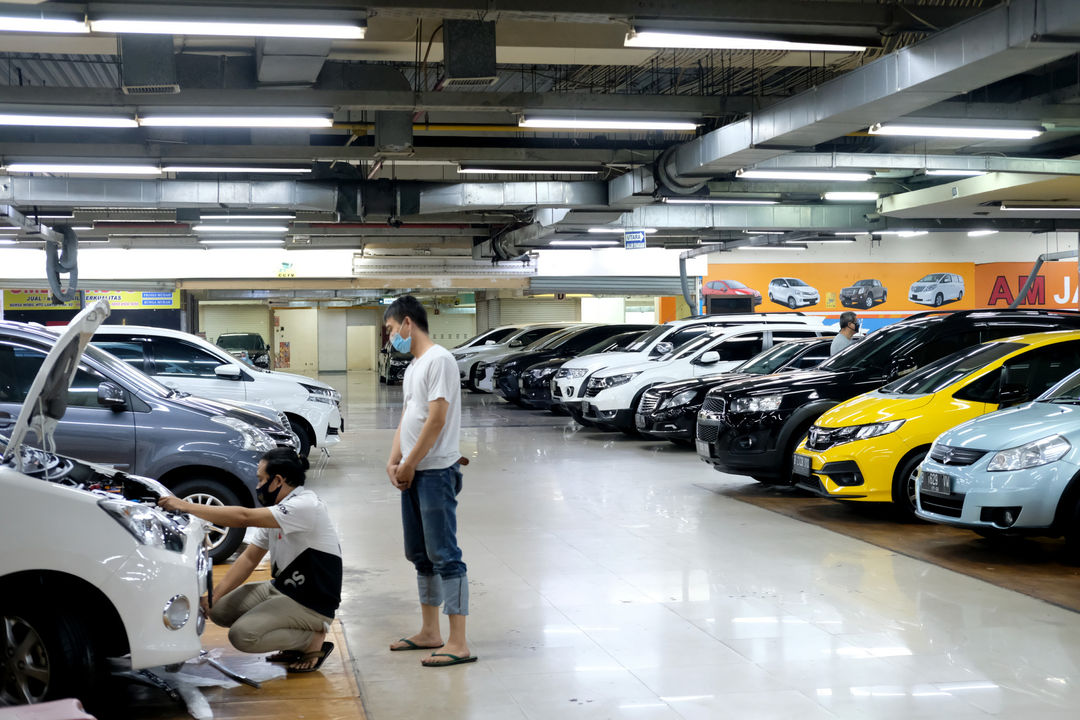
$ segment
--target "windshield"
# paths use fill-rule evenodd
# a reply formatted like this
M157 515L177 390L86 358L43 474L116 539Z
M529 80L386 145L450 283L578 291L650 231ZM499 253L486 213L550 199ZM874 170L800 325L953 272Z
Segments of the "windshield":
M942 282L946 279L944 274L929 274L917 282L924 283L931 283Z
M822 370L841 371L870 368L884 369L888 366L894 352L916 334L924 333L925 327L912 327L906 324L897 324L873 332L864 339L847 347L818 366Z
M755 374L769 374L780 368L795 358L806 348L811 347L811 343L793 342L791 343L780 343L752 358L742 365L735 368L732 372Z
M84 356L89 357L107 370L106 374L116 376L142 392L156 397L169 397L174 393L173 389L157 381L107 352L93 345L88 345L84 351Z
M712 334L706 333L683 346L677 353L654 359L671 360L689 357L717 340L719 334Z
M665 324L653 328L642 336L628 347L628 352L635 352L642 351L674 329L670 326Z
M729 288L734 289L746 289L747 286L738 281L730 280L723 281Z
M873 287L873 280L860 280L855 283L854 287Z
M1075 403L1080 403L1080 371L1077 371L1067 377L1055 386L1051 388L1037 399L1040 402Z
M257 334L232 334L219 336L216 344L221 348L230 351L253 351L260 352L265 351L266 346L261 336Z
M516 332L516 328L500 328L481 333L465 341L454 348L455 349L465 347L474 344L485 344L489 342L495 343L499 342L510 335L511 333Z
M990 364L1024 347L1021 343L997 342L965 349L934 362L915 372L882 388L883 393L913 395L935 393L986 367Z
M635 340L643 335L645 331L634 331L621 334L611 338L608 338L592 346L580 354L585 355L607 352L616 352L625 351Z
M789 285L795 287L809 287L806 283L798 279L793 278L788 280Z
M579 331L579 328L572 328L572 329L557 331L538 340L525 348L524 351L532 352L554 348Z

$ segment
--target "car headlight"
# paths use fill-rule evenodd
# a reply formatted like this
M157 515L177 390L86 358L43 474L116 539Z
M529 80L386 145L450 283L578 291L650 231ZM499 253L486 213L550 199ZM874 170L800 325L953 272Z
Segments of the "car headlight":
M340 393L334 389L300 383L309 393L308 401L323 402L329 404L336 404L340 403L341 397Z
M183 553L186 537L164 512L155 507L112 498L99 499L98 505L113 518L141 544Z
M476 356L480 354L479 352L465 352L467 353L455 354L454 356L456 361L460 361L469 359Z
M904 424L906 420L895 420L886 422L851 426L831 429L832 435L832 446L880 436L894 432Z
M589 380L588 386L591 388L598 388L602 390L626 384L635 377L641 374L640 372L635 372L605 377L594 377Z
M535 368L527 370L522 374L525 378L536 381L542 380L551 376L556 372L556 368L550 367L546 368Z
M231 443L246 451L267 452L276 447L274 441L264 432L238 419L224 416L215 416L210 419L216 423L226 426L236 431L240 437L230 438Z
M699 390L695 389L680 392L664 401L659 405L658 410L662 410L691 404L697 399Z
M738 413L749 413L770 412L778 410L782 404L783 396L779 394L736 398L731 405L731 412Z
M986 470L993 472L1021 470L1036 467L1054 462L1062 458L1071 448L1070 443L1060 435L1054 435L1016 447L997 452L991 459Z
M557 371L556 375L556 379L575 378L573 379L584 377L588 372L588 370L584 368L562 368Z

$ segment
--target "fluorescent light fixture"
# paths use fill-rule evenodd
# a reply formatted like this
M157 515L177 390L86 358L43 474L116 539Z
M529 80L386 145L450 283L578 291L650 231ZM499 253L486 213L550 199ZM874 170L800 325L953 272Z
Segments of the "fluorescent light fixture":
M980 230L973 230L968 232L967 235L969 237L983 237L997 234L1000 231L991 229L982 229Z
M782 170L768 170L740 169L736 174L737 178L750 180L752 179L798 181L828 181L851 182L863 182L871 180L873 176L866 172L838 172L816 171Z
M137 118L139 125L145 127L192 127L215 128L330 128L333 124L332 118L325 115L291 116L247 115L151 115Z
M760 250L771 251L794 251L807 249L806 244L785 244L783 245L773 245L739 246L735 249L739 250L754 251Z
M972 177L985 175L987 171L973 170L967 170L931 169L925 170L925 175L932 176L961 177Z
M0 238L0 245L16 245L19 241L14 239L4 238Z
M105 244L109 242L109 238L79 238L78 240L79 244Z
M868 230L865 231L848 231L834 232L833 235L838 236L861 236L873 234Z
M0 20L0 33L13 32L47 33L86 34L90 31L85 20L77 19L53 18L22 16L2 16Z
M284 239L269 239L211 239L199 240L199 244L211 246L230 245L254 245L279 246L284 244Z
M74 212L64 214L62 213L53 213L47 212L45 213L26 213L26 217L41 219L74 219Z
M873 234L883 236L914 237L928 235L930 231L920 230L907 230L903 231L874 231Z
M816 238L806 238L799 241L799 242L810 243L854 243L857 241L855 237L820 237Z
M341 40L356 40L365 38L366 28L363 24L353 23L326 24L246 22L234 21L193 21L187 20L119 18L90 19L90 30L96 33L179 35L201 36L303 38Z
M0 235L13 235L21 233L21 228L0 228Z
M612 240L601 240L554 240L550 241L549 246L582 247L620 246L623 242Z
M134 118L115 116L48 115L17 114L4 113L0 115L0 126L63 127L108 128L135 128L139 125Z
M293 213L286 213L284 214L270 214L264 215L246 214L242 215L218 214L200 214L200 220L243 220L247 221L254 220L294 220L297 216Z
M787 231L756 230L744 229L742 232L749 235L784 235Z
M70 229L74 231L91 231L94 229L93 226L72 226Z
M534 117L524 116L519 121L518 126L522 128L544 129L587 130L647 131L652 130L666 130L692 132L697 129L698 123L690 121L658 120L585 119L550 117Z
M600 169L589 169L529 167L525 168L495 167L458 167L457 172L461 174L487 174L502 175L525 174L570 175L579 175L586 176L600 174Z
M233 166L227 167L170 165L162 168L162 172L181 173L220 173L283 174L304 174L313 172L310 167L305 168L297 167L290 168L282 167L256 166Z
M288 227L283 225L239 225L217 224L197 224L191 229L198 233L216 232L227 233L284 233L288 231Z
M1043 134L1044 130L1041 126L1013 127L940 126L921 124L885 124L879 123L869 127L869 134L874 135L975 139L1030 140Z
M878 192L826 192L823 196L824 200L828 201L847 202L872 202L878 200L880 196Z
M866 46L840 44L805 42L762 38L673 32L636 29L625 36L624 47L696 49L813 51L850 53L866 51Z
M1049 212L1080 212L1080 206L1070 205L1056 205L1034 204L1028 205L1002 202L998 209L1005 211Z
M147 165L79 164L75 163L10 163L5 167L9 172L22 173L45 173L68 174L106 175L160 175L161 171L159 167Z
M659 231L655 228L622 228L600 227L590 227L587 231L591 234L623 234L626 232L643 232L647 234L654 234Z
M663 197L662 202L666 204L689 204L734 205L774 205L779 204L779 200L751 199L744 200L740 199L718 198L698 197Z

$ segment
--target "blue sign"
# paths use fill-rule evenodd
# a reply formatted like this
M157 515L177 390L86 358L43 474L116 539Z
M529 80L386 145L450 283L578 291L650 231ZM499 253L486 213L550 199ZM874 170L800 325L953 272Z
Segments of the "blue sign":
M646 233L641 230L637 230L633 231L624 231L624 248L629 250L632 249L646 249Z

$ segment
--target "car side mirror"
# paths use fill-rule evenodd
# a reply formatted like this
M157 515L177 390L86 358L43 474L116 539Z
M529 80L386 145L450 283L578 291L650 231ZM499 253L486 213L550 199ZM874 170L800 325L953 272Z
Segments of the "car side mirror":
M241 379L241 369L235 365L229 364L224 364L216 367L214 371L216 376L224 379L237 380Z
M998 394L998 404L1003 406L1022 403L1028 400L1030 395L1026 386L1017 384L1006 384L1000 390Z
M721 358L719 352L715 351L709 351L702 354L698 360L698 364L703 365L710 365L718 363Z
M909 374L917 369L917 365L913 359L904 357L895 359L890 366L889 375L890 380L899 378Z
M97 401L99 405L115 409L120 409L127 404L126 396L124 390L114 383L106 381L99 384L97 391Z
M661 342L655 346L651 354L657 356L662 356L671 353L674 349L674 345L669 342Z
M483 344L486 345L493 345L497 344L496 341L492 340L488 340Z

